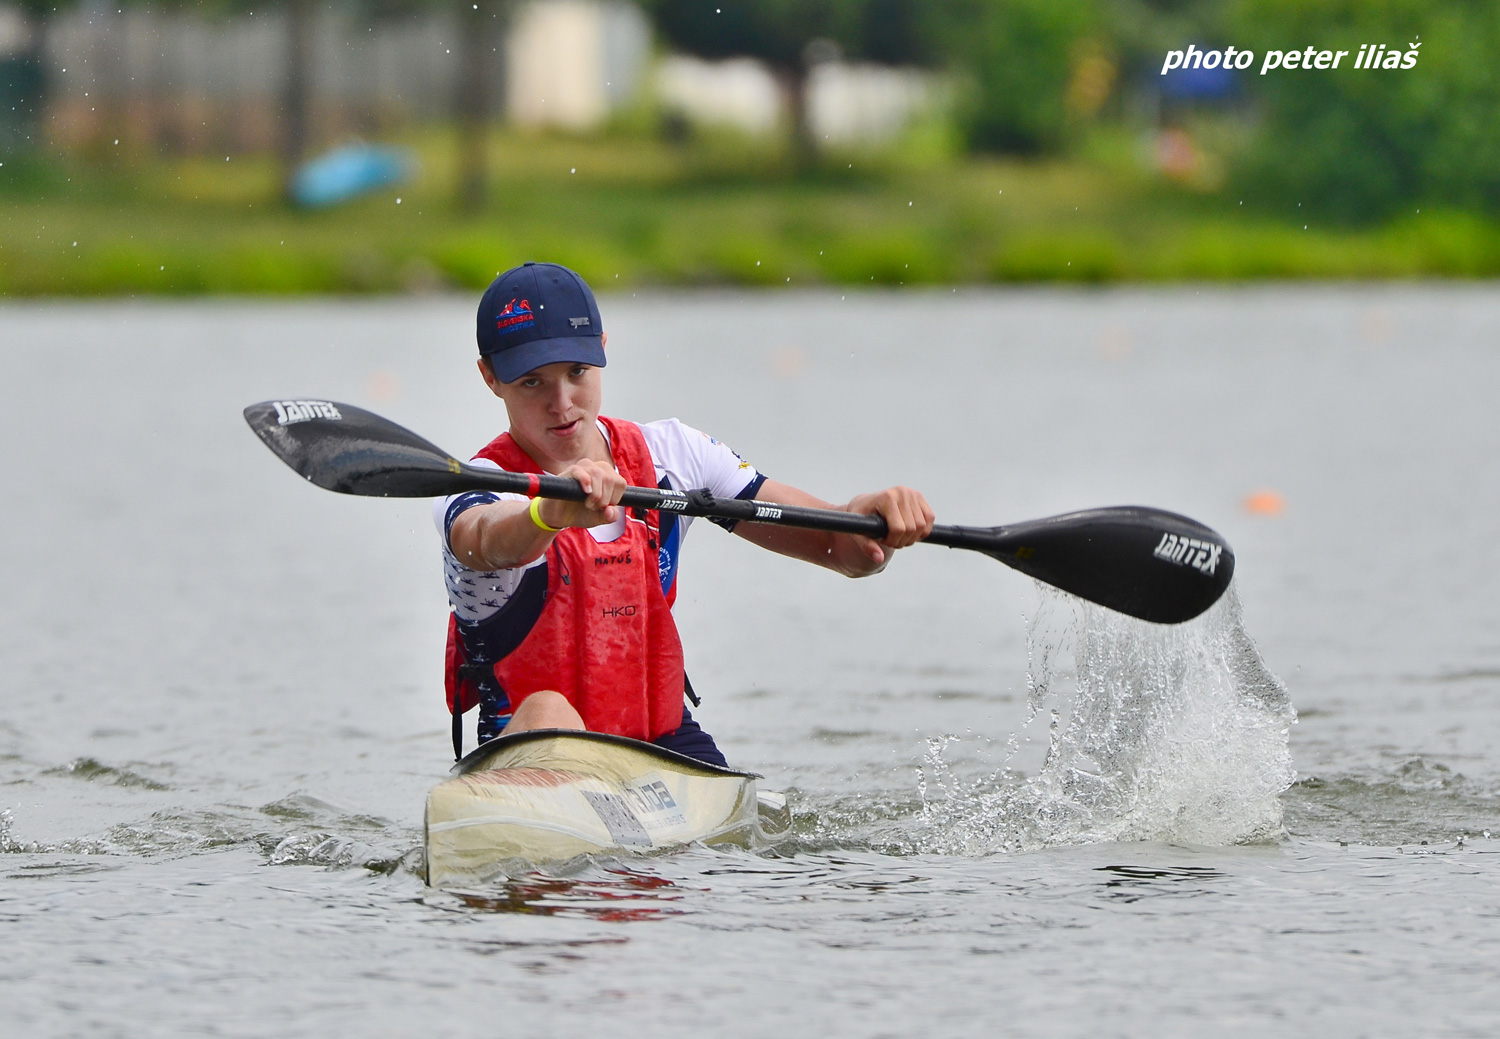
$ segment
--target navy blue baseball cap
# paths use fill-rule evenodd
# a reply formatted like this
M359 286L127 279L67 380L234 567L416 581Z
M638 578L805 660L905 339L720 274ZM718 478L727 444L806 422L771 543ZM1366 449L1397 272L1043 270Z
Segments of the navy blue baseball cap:
M478 309L476 333L480 354L488 359L496 378L507 384L546 364L564 361L602 367L606 364L599 311L591 289L577 273L559 264L529 262L500 274L484 293Z

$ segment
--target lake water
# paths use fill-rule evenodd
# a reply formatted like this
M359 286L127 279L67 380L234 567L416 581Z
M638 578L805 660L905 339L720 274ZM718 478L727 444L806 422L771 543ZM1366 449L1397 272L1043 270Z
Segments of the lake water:
M4 538L0 540L0 1002L9 1035L626 1035L1494 1035L1500 1023L1500 293L1493 285L1073 291L614 295L601 301L610 339L606 410L639 420L674 415L725 440L767 473L835 500L900 481L923 489L943 521L989 525L1103 504L1147 503L1190 514L1224 532L1239 556L1233 597L1182 629L1155 628L1082 607L977 554L917 546L860 584L771 556L704 524L687 541L678 613L703 720L732 759L791 795L794 835L777 847L583 863L460 896L427 890L414 872L422 799L450 764L439 670L447 607L427 503L340 497L299 482L245 428L239 409L267 397L318 396L374 408L460 454L501 430L504 414L473 372L471 299L7 305L0 312L7 393L0 421Z

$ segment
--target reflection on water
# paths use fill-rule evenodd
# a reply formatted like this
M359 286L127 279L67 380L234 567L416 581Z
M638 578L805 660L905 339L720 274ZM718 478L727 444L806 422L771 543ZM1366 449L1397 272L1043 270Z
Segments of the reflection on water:
M1209 867L1187 866L1169 866L1159 867L1135 865L1109 865L1096 868L1111 875L1104 883L1112 898L1128 903L1149 897L1164 895L1190 896L1204 893L1206 889L1200 886L1205 881L1228 879L1228 874Z
M482 892L450 891L465 907L485 913L583 917L607 923L651 921L682 914L685 910L673 904L682 901L683 893L673 881L649 874L617 868L604 870L612 879L576 879L532 873L498 882L493 889Z

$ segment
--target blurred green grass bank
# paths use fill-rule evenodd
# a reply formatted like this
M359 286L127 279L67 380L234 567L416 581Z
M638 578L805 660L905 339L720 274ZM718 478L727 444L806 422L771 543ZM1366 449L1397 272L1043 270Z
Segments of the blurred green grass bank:
M1493 277L1500 273L1500 85L1491 56L1500 48L1500 4L1489 2L1226 0L1079 0L715 0L713 17L690 0L363 4L282 0L258 14L247 7L102 9L0 0L0 292L6 295L389 292L478 287L525 257L566 262L598 285L841 285L1327 278ZM412 179L321 210L288 202L289 177L306 158L356 138L397 147L414 158ZM1286 69L1161 68L1168 52L1376 45L1414 57L1409 68ZM603 40L593 66L566 47L588 32Z
M95 167L44 170L25 197L5 196L0 224L0 292L10 295L381 292L483 287L502 268L527 257L570 264L596 285L910 285L949 282L1484 276L1500 274L1500 229L1480 216L1423 208L1367 228L1333 225L1251 209L1226 192L1196 193L1131 168L1129 162L968 160L907 168L865 157L812 174L779 174L771 158L752 150L697 148L685 152L647 140L496 136L492 199L479 213L462 212L451 199L441 144L419 149L423 171L416 181L330 210L305 213L280 203L274 163L258 158L181 159L103 178Z

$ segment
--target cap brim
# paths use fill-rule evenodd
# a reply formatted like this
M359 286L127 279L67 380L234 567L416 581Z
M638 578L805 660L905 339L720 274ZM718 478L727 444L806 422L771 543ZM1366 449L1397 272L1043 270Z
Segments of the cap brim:
M606 363L605 354L600 335L541 339L493 352L487 355L496 378L503 383L513 382L535 369L551 363L566 362L586 364L597 367L604 367Z

